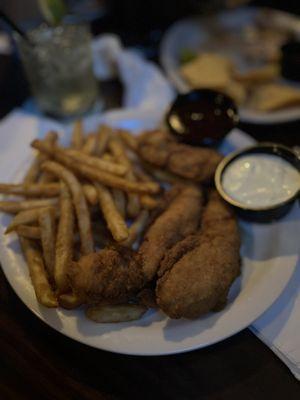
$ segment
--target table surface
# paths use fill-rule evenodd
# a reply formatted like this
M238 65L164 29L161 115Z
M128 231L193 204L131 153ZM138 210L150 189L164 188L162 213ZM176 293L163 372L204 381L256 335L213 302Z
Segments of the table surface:
M92 400L109 399L162 399L257 400L269 398L295 400L300 398L300 384L294 378L285 365L257 338L247 329L223 342L207 348L179 355L156 357L140 357L119 355L91 348L74 341L53 330L31 313L15 294L0 269L0 372L0 398L4 400L17 399L52 399ZM6 56L0 56L0 119L28 96L28 89L18 62L13 58ZM293 123L274 126L259 126L242 124L241 128L259 140L270 140L290 145L300 145L300 120ZM116 82L111 82L102 86L109 107L120 103L120 85Z

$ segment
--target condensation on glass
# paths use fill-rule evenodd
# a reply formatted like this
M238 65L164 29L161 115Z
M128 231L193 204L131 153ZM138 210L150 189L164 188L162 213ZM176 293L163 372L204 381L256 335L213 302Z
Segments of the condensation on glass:
M97 97L98 93L97 83L93 73L91 45L91 36L88 27L82 24L78 25L73 24L71 25L64 25L53 28L42 26L28 33L30 40L33 45L30 45L20 37L16 37L21 56L30 85L32 93L42 111L49 114L61 117L80 115L92 107Z

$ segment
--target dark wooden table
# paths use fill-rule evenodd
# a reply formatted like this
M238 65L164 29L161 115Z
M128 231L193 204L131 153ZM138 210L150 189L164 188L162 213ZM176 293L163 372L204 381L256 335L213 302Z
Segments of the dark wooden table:
M66 400L132 399L233 400L256 400L277 399L300 400L300 385L281 361L247 329L223 342L207 348L179 355L156 357L145 357L125 356L102 351L83 345L68 338L53 330L31 313L17 297L0 270L0 400L31 400L35 399ZM21 103L28 95L27 87L17 61L8 57L0 57L0 116L2 117L13 107ZM244 125L241 127L259 140L272 140L291 145L300 144L300 122L274 127ZM120 86L116 83L107 83L104 88L109 105L113 105L120 100Z

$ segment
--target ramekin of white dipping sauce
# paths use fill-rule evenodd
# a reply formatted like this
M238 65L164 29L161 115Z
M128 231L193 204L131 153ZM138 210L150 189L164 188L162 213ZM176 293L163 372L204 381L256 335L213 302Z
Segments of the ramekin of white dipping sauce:
M245 149L244 150L235 152L224 158L217 168L215 176L215 181L216 187L222 197L229 203L234 206L241 216L247 219L263 222L270 220L279 218L287 213L295 200L300 196L300 158L290 149L282 145L271 143L262 143Z

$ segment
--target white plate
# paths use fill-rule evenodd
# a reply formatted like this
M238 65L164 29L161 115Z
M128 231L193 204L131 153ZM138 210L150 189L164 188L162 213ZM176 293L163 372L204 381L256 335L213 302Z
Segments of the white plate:
M197 52L203 48L209 50L213 45L213 50L225 55L230 56L242 69L246 67L244 63L239 56L238 51L232 48L222 46L218 47L218 43L215 39L212 45L211 41L213 37L209 31L213 22L210 19L202 17L192 17L177 22L170 27L165 34L161 42L160 53L160 62L166 73L169 79L180 93L184 93L192 89L182 77L179 70L180 66L179 60L182 49L188 49ZM267 113L257 112L243 107L238 110L242 121L260 124L267 124L289 122L300 118L300 106L285 109ZM253 21L260 9L256 8L248 8L244 8L222 12L214 17L214 23L217 27L234 29L237 35L239 31ZM290 30L300 37L300 19L293 15L272 9L273 18L274 22L289 27Z
M0 214L0 255L3 270L10 284L16 293L29 309L48 325L65 335L90 346L119 353L138 355L158 355L178 353L207 346L231 336L249 325L273 303L293 276L298 256L300 229L300 208L296 205L289 215L278 223L260 225L241 223L242 241L242 273L231 288L228 304L225 309L217 313L211 313L193 321L183 320L170 320L162 312L150 311L138 322L116 324L96 324L86 319L82 310L71 311L47 309L37 303L25 263L15 235L3 236L4 231L11 217ZM0 140L1 158L0 181L19 180L28 162L28 146L33 137L50 128L49 124L37 123L35 118L17 117L6 120L5 126L0 127ZM224 147L227 151L249 143L247 136L235 130L229 137Z

